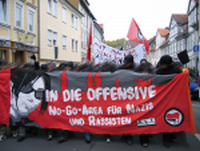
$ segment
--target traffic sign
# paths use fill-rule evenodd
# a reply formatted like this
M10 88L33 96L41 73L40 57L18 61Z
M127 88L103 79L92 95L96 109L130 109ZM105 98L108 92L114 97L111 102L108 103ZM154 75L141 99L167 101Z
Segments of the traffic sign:
M199 45L194 45L193 48L194 53L195 52L199 52Z

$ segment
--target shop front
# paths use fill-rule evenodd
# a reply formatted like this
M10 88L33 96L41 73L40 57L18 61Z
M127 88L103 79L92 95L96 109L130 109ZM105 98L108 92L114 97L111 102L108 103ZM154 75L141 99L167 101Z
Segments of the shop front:
M6 61L10 63L13 62L18 62L20 64L24 64L29 62L33 62L33 60L29 58L34 54L38 59L38 47L36 46L26 45L22 43L10 41L8 40L0 40L0 59L6 60Z

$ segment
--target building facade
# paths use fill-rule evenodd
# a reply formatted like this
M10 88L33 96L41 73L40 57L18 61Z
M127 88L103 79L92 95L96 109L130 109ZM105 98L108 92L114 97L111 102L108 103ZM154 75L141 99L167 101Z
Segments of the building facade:
M82 63L87 62L87 57L88 43L90 28L91 25L92 27L92 38L94 38L94 20L96 20L96 19L90 10L89 7L90 4L89 3L87 0L80 0L79 6L79 10L81 11L83 15L81 23L82 33L81 32L82 42L81 46L82 54ZM91 58L93 61L94 57L93 51L92 50Z
M34 54L38 57L38 21L38 1L36 0L0 0L0 59L3 59L9 62L18 62L18 63L22 64L33 61L29 58Z
M161 51L161 55L167 54L171 56L172 56L173 60L175 61L179 61L178 54L185 50L186 50L190 61L186 64L185 65L186 67L193 68L198 68L199 66L199 54L198 52L194 52L194 46L199 45L199 17L198 13L199 9L199 4L198 0L189 0L187 14L172 14L171 19L169 24L169 28L170 32L169 33L169 37L167 41L159 47L157 46L158 44L156 40L156 48L151 51L150 50L150 55L148 57L152 64L154 64L154 62L152 59L153 56L158 59L157 49L159 48Z
M173 59L175 61L179 61L178 54L183 51L187 49L187 35L188 27L187 29L188 20L188 16L185 14L172 14L169 26L169 31L170 29L168 41L166 41L166 43L161 46L161 48L163 51L163 55L166 54L170 55Z
M39 7L39 21L40 19L39 26L39 37L40 37L39 41L40 51L39 55L40 59L40 63L42 64L46 63L50 61L55 61L58 65L62 62L68 61L72 61L75 63L80 63L81 61L81 19L82 15L80 11L70 3L66 0L40 0Z
M149 55L147 56L147 60L152 63L152 64L156 66L159 60L164 53L163 49L162 48L163 45L167 42L169 33L169 29L167 28L163 29L159 28L157 31L155 36L151 38L148 42L150 47L149 50Z
M90 28L91 25L92 27L92 36L93 40L95 38L99 40L100 41L104 41L104 33L103 26L102 24L98 24L95 17L89 8L90 4L89 4L88 0L68 0L71 4L75 6L83 15L81 22L81 26L82 30L81 35L81 40L82 38L81 45L82 57L81 62L83 63L87 62L87 57L88 43ZM95 52L91 51L91 59L93 62L94 58L94 53Z
M156 62L153 61L156 59L155 55L156 57L155 53L156 55L156 48L155 50L156 46L156 36L155 36L153 37L152 38L148 40L149 46L149 55L147 55L147 60L153 64L151 65L156 65Z
M95 20L94 22L94 38L98 40L99 41L103 42L104 40L104 35L103 24L98 24Z
M194 46L199 44L199 27L198 29L199 19L198 11L199 5L198 0L189 0L188 8L187 12L188 18L188 33L187 44L187 48L188 54L190 61L187 65L187 67L196 68L198 68L199 57L198 52L194 52L193 49Z

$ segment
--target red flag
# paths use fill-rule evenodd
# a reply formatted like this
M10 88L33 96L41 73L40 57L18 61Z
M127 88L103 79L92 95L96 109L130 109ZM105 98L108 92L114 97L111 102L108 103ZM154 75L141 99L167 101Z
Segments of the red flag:
M91 61L91 47L90 47L92 43L92 23L91 21L90 28L89 36L88 45L87 56L87 60L90 61Z
M133 18L128 32L128 33L127 37L132 41L142 44L144 44L146 48L148 54L149 49L149 45L148 42L141 32L140 28L139 27L134 19Z

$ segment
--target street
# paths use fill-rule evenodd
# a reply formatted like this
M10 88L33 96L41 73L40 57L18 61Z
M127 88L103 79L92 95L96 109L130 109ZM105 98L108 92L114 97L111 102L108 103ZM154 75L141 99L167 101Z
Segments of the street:
M13 150L22 151L46 151L44 150L53 151L108 151L128 151L132 150L137 151L153 151L158 150L158 151L162 150L163 151L167 150L176 151L199 151L200 147L200 101L194 100L192 103L195 119L196 126L198 134L194 135L189 133L177 133L177 137L173 143L170 148L165 148L162 144L162 134L157 134L150 138L149 147L145 148L141 146L139 141L139 137L135 135L133 136L134 144L129 147L125 142L121 140L121 136L112 136L112 143L106 143L103 135L93 135L91 143L89 144L86 143L84 137L84 133L75 133L75 136L64 143L58 144L55 137L52 141L47 141L46 138L47 137L44 130L39 130L39 134L36 136L28 136L25 140L21 142L17 142L17 138L12 138L12 136L8 136L8 138L0 142L0 151L15 151Z

